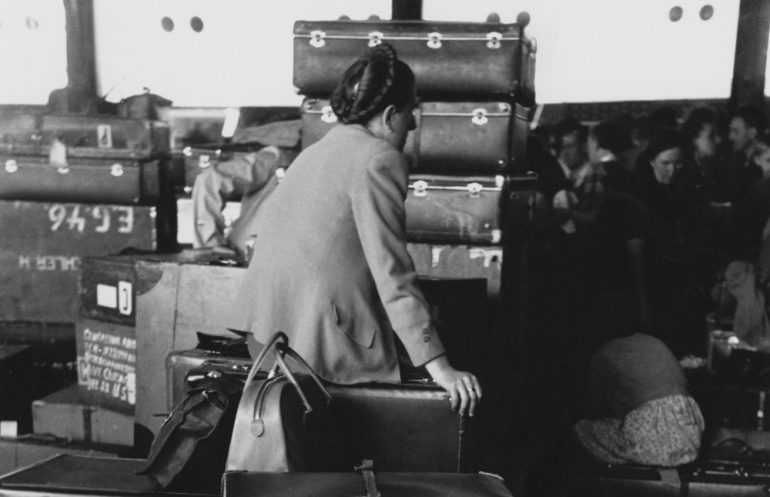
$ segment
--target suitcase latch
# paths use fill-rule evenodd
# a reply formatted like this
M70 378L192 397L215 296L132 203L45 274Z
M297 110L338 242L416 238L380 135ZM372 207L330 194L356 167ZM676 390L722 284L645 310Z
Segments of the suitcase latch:
M203 169L206 168L210 167L211 163L209 154L203 154L199 156L198 164L199 168Z
M480 183L476 182L471 182L473 183L469 183L466 187L471 197L478 197L483 190L483 186Z
M473 116L472 119L473 124L479 125L483 125L488 122L487 111L482 108L477 108L472 111Z
M432 49L439 49L442 45L442 41L441 43L442 35L437 32L432 32L427 35L428 37L427 46Z
M116 163L111 166L110 171L111 175L118 177L122 176L124 173L124 169L122 165L118 163Z
M332 107L327 105L322 108L322 113L321 120L326 123L332 123L337 122L337 118L333 111Z
M414 196L419 197L423 197L427 195L428 185L427 181L423 180L417 180L412 185L414 192Z
M376 31L369 33L369 39L368 46L370 47L374 47L381 44L384 36L382 32Z
M17 161L13 159L10 159L5 162L5 164L4 168L6 172L11 173L15 173L18 169L18 165Z
M490 32L486 34L487 42L486 46L491 49L499 49L501 46L502 34L498 32Z
M326 33L322 31L318 30L313 30L315 31L311 31L310 36L309 44L316 48L320 48L325 46L325 39Z

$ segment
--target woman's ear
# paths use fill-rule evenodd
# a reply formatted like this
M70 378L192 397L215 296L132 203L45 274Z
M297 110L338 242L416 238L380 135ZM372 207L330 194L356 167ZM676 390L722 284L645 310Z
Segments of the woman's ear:
M392 105L388 105L382 113L382 124L390 133L394 133L393 119L396 113L396 109L394 105L390 104Z

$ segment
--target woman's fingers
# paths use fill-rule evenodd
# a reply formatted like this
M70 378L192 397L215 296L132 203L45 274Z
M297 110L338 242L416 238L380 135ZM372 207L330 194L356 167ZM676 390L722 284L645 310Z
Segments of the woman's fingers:
M473 416L475 411L476 406L479 398L480 398L480 391L481 390L477 391L474 383L475 377L471 374L462 377L463 388L467 391L469 401L469 408L468 412L469 416Z
M475 392L477 393L478 399L481 399L482 395L482 391L480 383L477 378L473 375L471 374L472 381Z
M459 405L460 397L458 391L457 385L452 385L447 389L449 396L449 398L452 410L457 410Z
M470 399L470 394L461 377L455 381L455 386L454 388L459 395L460 401L458 412L460 415L464 415L467 411L469 405Z

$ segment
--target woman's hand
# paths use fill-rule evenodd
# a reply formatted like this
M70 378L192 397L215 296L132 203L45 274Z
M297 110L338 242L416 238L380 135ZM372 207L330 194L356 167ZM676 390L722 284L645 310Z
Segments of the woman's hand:
M464 415L467 412L472 418L476 407L482 396L482 392L481 387L476 377L471 373L457 370L452 367L445 356L441 356L425 364L426 369L437 384L448 392L453 411L457 410L460 415Z

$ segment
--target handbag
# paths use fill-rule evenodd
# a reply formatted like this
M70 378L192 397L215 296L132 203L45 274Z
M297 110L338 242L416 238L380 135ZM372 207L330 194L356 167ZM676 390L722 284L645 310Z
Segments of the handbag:
M227 455L237 404L243 388L243 381L236 374L232 374L221 364L204 364L190 371L187 378L189 389L184 399L177 404L166 419L152 443L146 464L135 473L146 476L157 489L165 491L218 493Z
M249 471L272 472L302 471L307 468L337 469L333 450L328 449L340 446L329 411L331 396L314 370L288 345L288 337L279 331L267 344L255 361L247 377L236 415L226 466L226 471ZM258 378L257 372L269 356L275 356L275 365L266 377ZM303 372L295 374L288 366L288 358Z

